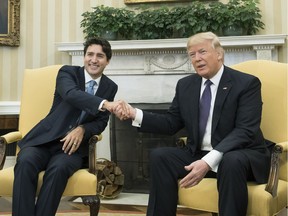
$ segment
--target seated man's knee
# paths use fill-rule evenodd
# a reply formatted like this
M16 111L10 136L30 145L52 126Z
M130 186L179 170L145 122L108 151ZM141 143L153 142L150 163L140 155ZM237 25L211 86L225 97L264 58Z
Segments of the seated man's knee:
M238 172L238 169L241 169L247 165L248 159L242 152L238 151L232 151L223 155L223 157L219 165L219 169L222 170L229 171Z
M22 152L22 149L19 153L17 157L17 164L20 165L24 164L26 165L33 164L37 163L37 159L36 152L31 149L31 151L27 149L23 150ZM39 156L39 159L41 159L41 156Z
M166 159L168 155L167 152L167 148L163 147L165 148L159 148L153 149L150 155L150 161L151 163L158 162L162 161Z

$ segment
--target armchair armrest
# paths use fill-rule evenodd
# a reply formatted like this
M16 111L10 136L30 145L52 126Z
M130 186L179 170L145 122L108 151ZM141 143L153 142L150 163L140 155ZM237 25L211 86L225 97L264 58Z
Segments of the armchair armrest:
M96 146L97 142L101 140L102 139L102 135L101 134L99 135L93 135L89 140L89 172L95 174L96 174Z
M16 132L11 132L1 136L1 139L4 138L6 142L6 144L10 144L21 140L22 139L22 135L20 131L14 131Z
M2 170L5 162L6 156L6 145L9 144L16 142L22 139L22 134L18 131L14 132L11 132L1 136L0 139L0 170Z
M273 151L271 157L271 163L269 176L267 186L266 184L265 190L270 193L273 197L277 196L277 191L279 178L280 160L281 153L282 153L284 148L286 147L287 149L287 143L279 143L274 146Z

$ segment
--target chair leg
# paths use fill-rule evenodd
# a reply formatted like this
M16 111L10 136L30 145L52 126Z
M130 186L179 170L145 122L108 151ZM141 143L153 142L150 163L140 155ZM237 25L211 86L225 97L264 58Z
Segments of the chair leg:
M98 216L99 211L100 207L100 198L96 195L94 196L83 196L81 197L84 205L88 205L90 209L90 216Z

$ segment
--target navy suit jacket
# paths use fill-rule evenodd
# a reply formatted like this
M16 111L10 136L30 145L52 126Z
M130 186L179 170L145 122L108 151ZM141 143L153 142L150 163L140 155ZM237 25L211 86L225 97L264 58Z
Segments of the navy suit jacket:
M214 149L224 153L237 150L242 152L249 158L256 181L260 183L266 182L269 174L270 159L270 155L260 128L262 110L261 87L260 81L257 77L240 72L225 66L219 85L216 96L212 120L212 128L211 143ZM198 135L198 120L200 91L202 78L197 74L193 74L179 80L177 84L175 96L167 113L163 115L155 114L144 111L143 119L140 131L167 134L174 134L181 129L185 127L188 135L188 140L187 144L195 155L200 146Z
M59 71L57 77L53 103L50 111L47 116L34 127L27 134L19 143L20 149L29 146L35 146L47 143L51 141L63 138L68 132L77 126L77 122L82 110L86 111L86 114L81 124L84 126L85 130L84 138L78 150L84 156L88 155L88 141L91 136L97 134L101 134L106 127L108 122L110 113L107 111L103 112L98 110L98 108L103 99L107 99L109 101L113 101L118 88L118 87L113 81L103 74L97 91L95 95L91 95L85 92L85 84L84 67L74 66L63 66Z

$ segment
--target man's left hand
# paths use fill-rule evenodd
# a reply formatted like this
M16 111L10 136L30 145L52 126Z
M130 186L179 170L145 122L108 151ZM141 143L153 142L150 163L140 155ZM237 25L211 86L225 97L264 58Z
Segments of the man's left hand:
M82 141L85 131L85 130L83 127L79 126L69 132L64 138L59 141L64 142L63 145L62 150L70 155L76 151L79 147Z

